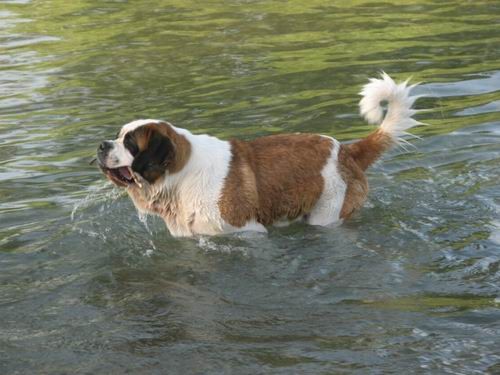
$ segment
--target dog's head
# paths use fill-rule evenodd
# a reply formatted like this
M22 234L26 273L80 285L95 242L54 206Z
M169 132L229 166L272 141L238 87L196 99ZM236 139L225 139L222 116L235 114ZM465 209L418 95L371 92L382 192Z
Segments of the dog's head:
M142 187L142 183L154 184L161 180L168 173L174 173L180 170L187 162L190 152L190 144L184 136L178 133L172 125L156 120L138 120L125 125L120 130L116 139L103 141L99 146L97 152L98 165L105 174L115 185L123 187Z

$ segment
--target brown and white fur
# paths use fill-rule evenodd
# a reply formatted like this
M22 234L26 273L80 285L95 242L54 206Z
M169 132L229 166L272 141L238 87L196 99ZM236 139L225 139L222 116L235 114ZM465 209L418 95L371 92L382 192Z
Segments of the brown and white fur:
M360 111L368 122L381 125L365 138L350 144L341 144L331 137L312 134L288 134L265 136L251 141L235 140L226 141L207 135L196 135L160 120L139 120L123 125L116 140L103 142L98 151L99 166L112 182L125 188L139 211L161 216L173 236L211 235L241 231L265 231L268 225L280 225L299 220L314 225L326 226L346 219L364 203L368 193L368 185L364 171L394 144L398 142L405 131L419 123L411 118L414 113L412 106L417 97L409 95L412 88L405 83L396 84L385 72L380 79L371 79L361 92ZM385 117L381 102L388 102Z

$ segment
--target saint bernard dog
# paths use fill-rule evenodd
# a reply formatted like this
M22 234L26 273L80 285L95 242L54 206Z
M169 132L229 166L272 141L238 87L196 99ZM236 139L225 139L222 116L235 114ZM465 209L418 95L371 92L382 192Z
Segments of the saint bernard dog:
M360 112L369 123L379 124L378 128L366 137L354 143L342 144L328 136L312 134L285 134L265 136L249 141L235 139L223 140L207 135L197 135L161 120L137 120L124 125L118 133L117 139L104 141L98 146L97 157L99 167L111 182L125 189L140 212L160 215L173 236L213 235L241 231L255 231L266 232L267 225L281 225L295 221L302 221L312 225L327 226L344 220L363 205L368 193L368 184L364 172L389 148L400 141L406 130L421 123L411 118L416 111L411 108L418 96L410 96L411 87L406 82L397 84L384 72L380 79L371 79L361 92Z

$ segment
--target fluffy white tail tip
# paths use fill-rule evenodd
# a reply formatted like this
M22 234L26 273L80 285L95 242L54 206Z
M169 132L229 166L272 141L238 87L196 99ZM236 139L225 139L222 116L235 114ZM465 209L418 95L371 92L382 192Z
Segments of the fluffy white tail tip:
M361 115L370 123L375 124L380 124L380 129L395 138L398 138L405 134L407 129L422 124L411 117L417 112L412 109L412 105L420 96L410 96L410 92L416 85L408 86L408 81L403 82L398 84L394 82L392 78L383 71L380 79L371 78L369 83L365 85L360 93L363 97L359 103ZM386 103L386 113L384 118L384 103Z

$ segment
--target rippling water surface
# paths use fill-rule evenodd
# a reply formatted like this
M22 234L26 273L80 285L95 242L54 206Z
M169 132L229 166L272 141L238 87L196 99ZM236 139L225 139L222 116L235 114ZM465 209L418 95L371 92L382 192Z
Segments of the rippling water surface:
M457 374L500 374L500 8L497 1L204 1L19 1L0 2L0 374L166 374L444 373ZM423 82L417 93L426 95L417 105L428 110L417 117L430 125L415 129L414 147L390 151L369 173L372 190L366 206L352 220L334 230L296 225L272 230L268 235L246 234L208 238L173 239L158 219L138 217L130 201L103 179L94 166L87 165L99 142L114 135L120 125L137 118L165 118L196 133L209 133L225 138L303 131L325 133L346 141L364 136L371 130L356 113L359 87L383 69L396 78Z

